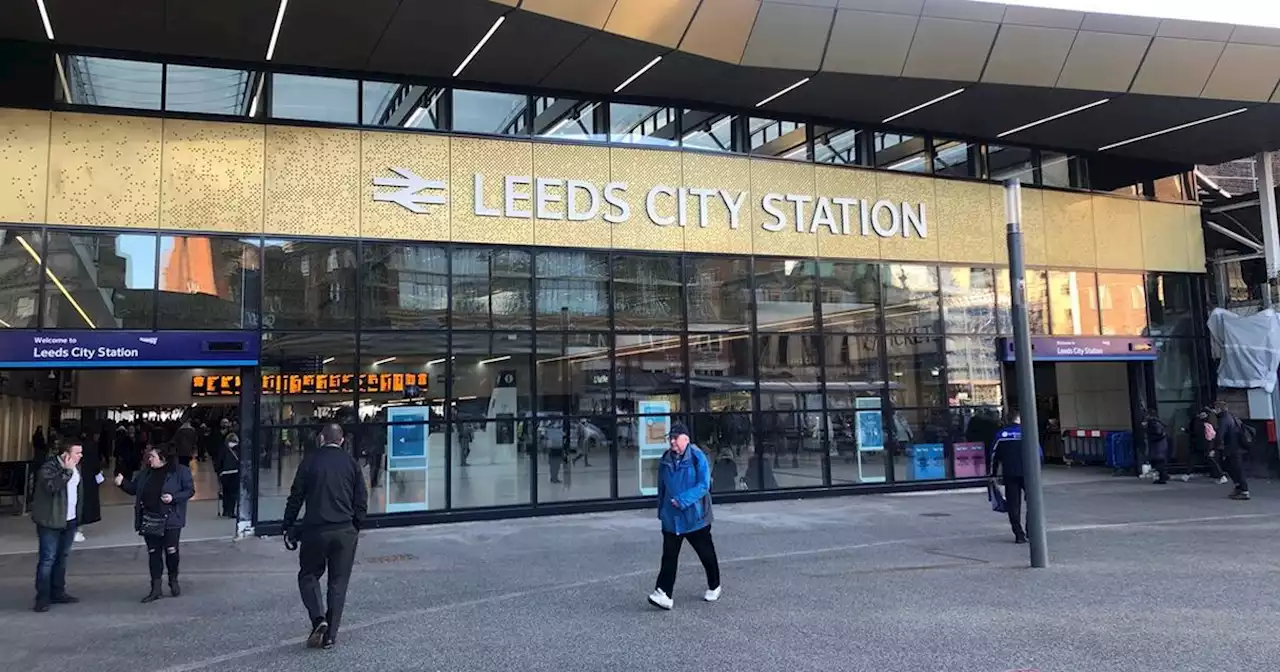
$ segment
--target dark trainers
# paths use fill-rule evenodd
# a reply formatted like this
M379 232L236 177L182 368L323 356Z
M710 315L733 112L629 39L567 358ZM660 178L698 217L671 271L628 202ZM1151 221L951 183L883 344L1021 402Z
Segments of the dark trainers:
M81 601L72 595L64 593L60 596L57 596L52 599L52 604L62 604L64 605L77 604Z
M322 649L332 649L336 643L335 636L330 635L326 635L323 639L321 646Z
M1242 501L1246 501L1251 499L1250 493L1247 491L1237 491L1232 493L1229 497L1230 499Z
M308 648L321 648L324 642L330 639L328 635L329 626L326 620L320 619L314 626L307 640L306 644Z
M37 613L44 613L50 611L50 602L46 600L42 600L38 599L34 605L33 611Z

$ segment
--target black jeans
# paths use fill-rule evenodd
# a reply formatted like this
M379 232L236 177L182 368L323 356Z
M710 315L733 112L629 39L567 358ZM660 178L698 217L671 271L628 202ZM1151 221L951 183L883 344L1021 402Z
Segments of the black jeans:
M238 503L239 493L239 477L238 473L230 473L219 475L222 494L221 504L222 506L222 515L226 517L235 517Z
M300 535L300 546L298 583L303 603L313 623L322 618L328 622L330 633L336 634L340 626L348 585L354 562L358 540L358 532L353 526L304 532ZM328 571L327 598L322 593L319 581Z
M1154 458L1151 460L1153 469L1155 469L1157 473L1157 480L1160 482L1168 482L1169 480L1168 459Z
M1220 453L1215 450L1204 451L1205 457L1210 473L1210 477L1214 479L1220 479L1225 473L1220 463Z
M720 578L718 562L711 534L711 525L685 535L679 535L663 531L663 550L660 571L655 586L671 597L677 573L679 555L684 541L688 540L705 569L708 588L714 590L720 586Z
M150 574L151 580L158 581L162 578L166 567L171 580L176 579L179 573L179 547L181 528L177 529L167 529L163 536L145 536L144 538L148 552Z
M1226 450L1226 466L1227 472L1236 485L1236 490L1242 492L1247 492L1249 488L1244 471L1244 465L1243 454L1240 449Z
M1023 477L1010 477L1006 476L1003 480L1005 488L1005 493L1007 513L1012 530L1016 537L1026 537L1022 517L1022 507L1025 490L1025 485Z

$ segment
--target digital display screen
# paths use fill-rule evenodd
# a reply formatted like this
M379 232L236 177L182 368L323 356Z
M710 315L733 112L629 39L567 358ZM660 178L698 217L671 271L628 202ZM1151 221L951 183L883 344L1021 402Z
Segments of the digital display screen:
M409 388L428 389L429 374L425 372L415 373L348 374L268 374L262 376L261 385L263 394L311 395L316 394L354 394L358 390L360 394L402 393ZM241 388L241 378L237 375L193 376L191 382L191 395L197 397L239 396Z

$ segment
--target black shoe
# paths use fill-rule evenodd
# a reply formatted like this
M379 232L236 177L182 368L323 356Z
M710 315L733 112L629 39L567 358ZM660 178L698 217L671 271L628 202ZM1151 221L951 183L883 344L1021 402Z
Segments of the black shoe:
M1162 479L1152 482L1155 484L1160 485L1167 484L1170 482L1166 479Z
M172 575L169 580L169 585L172 597L179 597L181 594L181 587L177 577Z
M1028 539L1024 532L1015 532L1015 544L1024 544L1028 543Z
M1228 496L1231 499L1241 501L1246 501L1251 499L1251 494L1247 491L1237 491Z
M72 595L65 593L59 596L56 596L51 600L52 604L60 604L64 605L77 604L81 601Z
M161 581L157 579L151 581L151 588L149 593L140 602L144 604L156 601L162 598Z
M326 635L322 641L321 648L326 650L331 649L335 646L336 642L334 635Z
M37 599L32 610L37 613L44 613L50 611L50 601L42 599Z
M330 640L328 631L329 629L328 621L321 619L314 624L311 632L305 645L309 648L321 648L323 644L326 640Z

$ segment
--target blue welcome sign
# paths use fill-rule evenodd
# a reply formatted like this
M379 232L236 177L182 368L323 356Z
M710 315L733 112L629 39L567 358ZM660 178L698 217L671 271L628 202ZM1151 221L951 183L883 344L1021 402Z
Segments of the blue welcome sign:
M0 368L136 368L257 366L259 358L259 339L255 332L149 332L127 331L32 331L0 330Z

